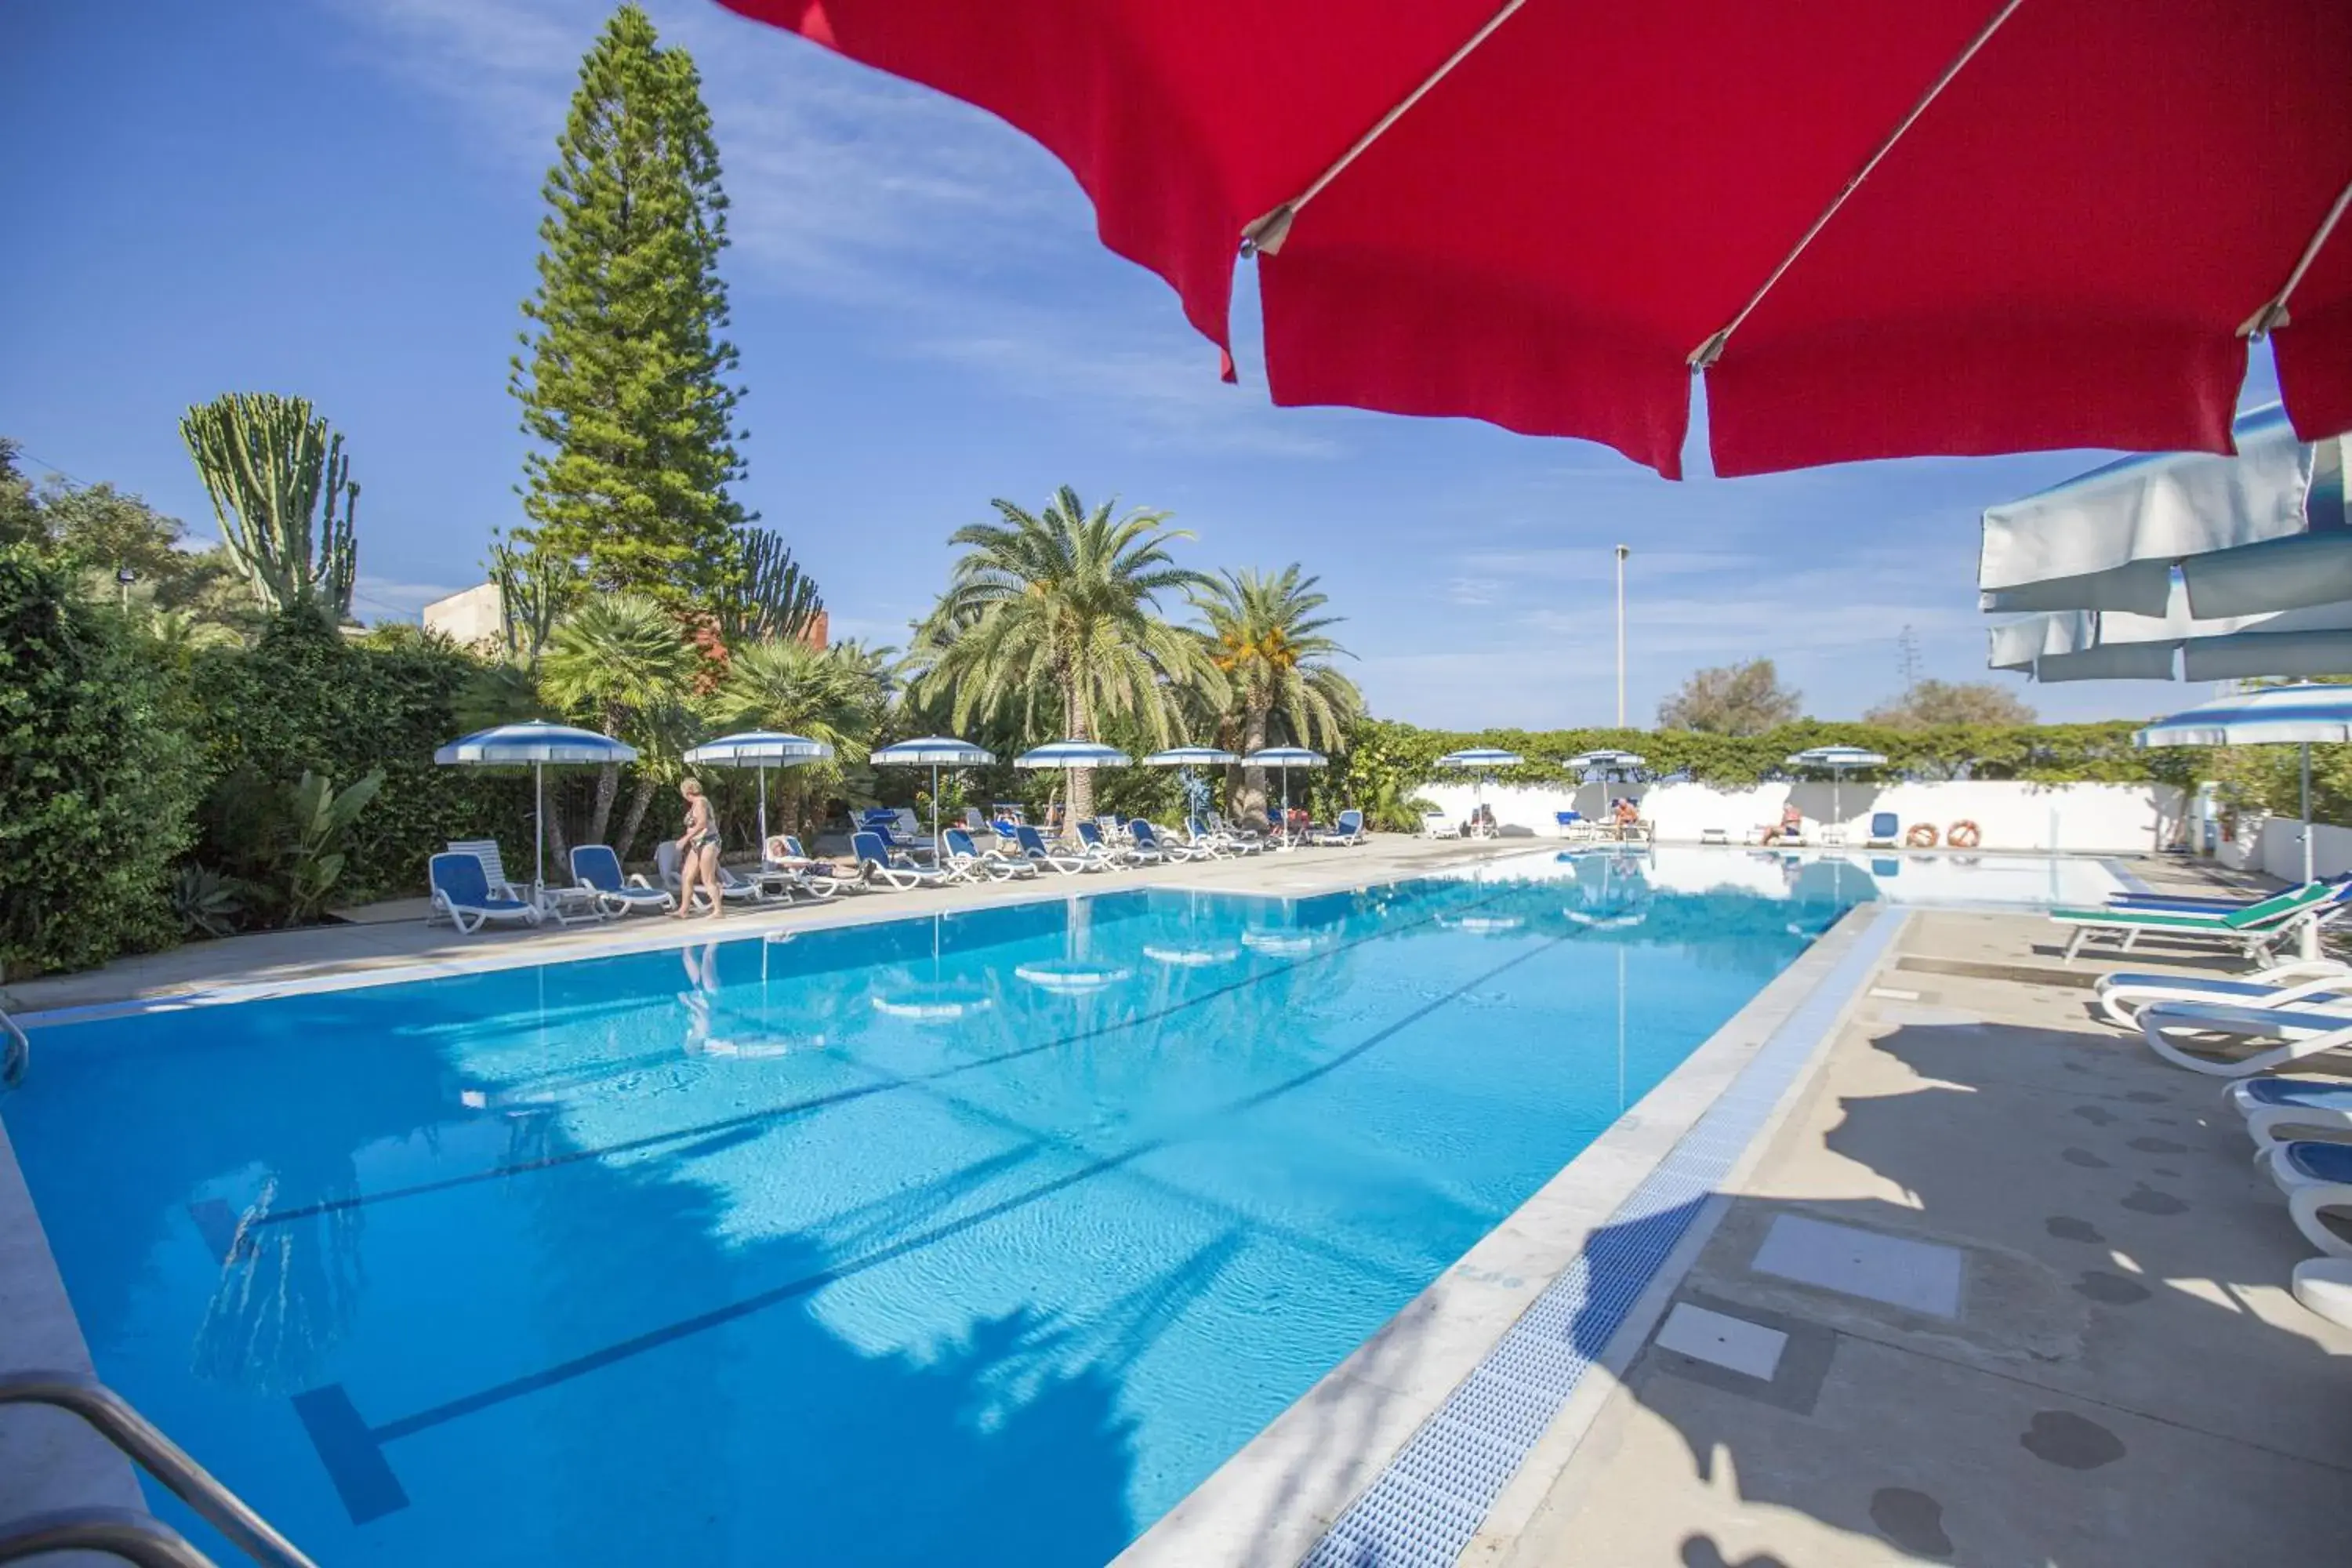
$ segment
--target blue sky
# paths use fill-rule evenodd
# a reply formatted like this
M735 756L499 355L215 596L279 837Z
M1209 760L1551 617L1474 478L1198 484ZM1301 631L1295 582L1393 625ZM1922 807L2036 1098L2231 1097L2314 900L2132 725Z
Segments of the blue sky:
M1164 286L1096 243L1090 208L1059 163L999 122L692 0L652 0L656 24L700 62L733 204L732 291L751 472L741 493L816 574L840 633L897 642L945 578L948 533L1001 494L1034 505L1057 483L1172 511L1200 566L1304 564L1322 575L1376 712L1436 725L1607 723L1614 713L1610 546L1632 544L1630 711L1639 724L1693 668L1769 654L1820 716L1851 718L1899 686L1897 634L1911 626L1928 676L1982 679L1985 646L1973 588L1979 512L2102 461L2100 453L1861 464L1753 479L1667 483L1596 445L1520 437L1472 423L1269 406L1254 369L1255 288L1242 268L1243 386L1225 387ZM232 388L308 395L346 436L361 483L362 613L376 619L477 581L490 531L515 523L522 439L505 384L536 245L540 187L582 53L609 9L601 0L10 0L0 21L0 137L13 152L12 238L0 248L0 425L45 468L122 484L211 533L211 511L175 433L184 406ZM2199 689L2087 682L2024 692L2049 719L2144 715L2184 705ZM2263 359L2249 397L2272 396Z

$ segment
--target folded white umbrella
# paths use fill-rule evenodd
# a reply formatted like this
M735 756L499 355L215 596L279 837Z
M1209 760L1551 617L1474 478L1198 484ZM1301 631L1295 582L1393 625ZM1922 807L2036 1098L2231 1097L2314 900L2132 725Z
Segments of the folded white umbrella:
M2195 618L2208 620L2352 599L2352 531L2347 531L2342 437L2308 444L2297 440L2282 410L2274 405L2245 415L2236 424L2237 457L2187 453L2135 457L2098 468L2033 496L1984 511L1979 583L1985 611L2103 610L2160 617L2171 613L2177 566Z

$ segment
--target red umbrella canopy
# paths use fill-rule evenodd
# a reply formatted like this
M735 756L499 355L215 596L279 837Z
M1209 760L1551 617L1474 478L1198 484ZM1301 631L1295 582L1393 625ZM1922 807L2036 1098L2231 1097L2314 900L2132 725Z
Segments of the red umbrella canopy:
M1654 0L1639 5L1508 0L725 0L735 9L992 111L1055 153L1094 200L1104 243L1170 281L1193 325L1224 350L1236 250L1257 250L1272 399L1481 418L1526 433L1590 437L1678 477L1694 367L1705 369L1716 470L1728 476L1855 458L2091 447L2226 451L2251 330L2273 329L2286 407L2306 440L2352 427L2352 217L2338 223L2352 183L2352 5L2339 0Z

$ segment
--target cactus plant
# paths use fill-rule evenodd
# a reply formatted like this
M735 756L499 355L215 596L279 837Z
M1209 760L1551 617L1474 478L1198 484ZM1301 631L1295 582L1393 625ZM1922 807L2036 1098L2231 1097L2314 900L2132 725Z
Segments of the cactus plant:
M243 567L257 601L265 610L310 608L334 621L348 616L357 563L353 526L359 486L350 480L341 437L305 399L266 394L229 394L190 409L181 424L183 437L215 506L227 548Z

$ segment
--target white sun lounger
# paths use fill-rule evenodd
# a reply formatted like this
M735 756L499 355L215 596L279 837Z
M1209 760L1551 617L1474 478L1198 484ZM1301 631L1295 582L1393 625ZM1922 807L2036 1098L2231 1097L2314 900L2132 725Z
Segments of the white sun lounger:
M2294 1062L2352 1046L2352 1011L2305 1005L2268 1007L2211 1002L2167 1002L2149 1005L2139 1012L2140 1034L2159 1058L2188 1069L2212 1076L2241 1078L2270 1072ZM2240 1058L2228 1059L2189 1053L2169 1037L2179 1035L2200 1037L2208 1042L2268 1040L2280 1043Z
M2280 1135L2286 1130L2352 1132L2352 1079L2333 1077L2270 1075L2232 1082L2225 1091L2225 1100L2242 1114L2261 1154L2294 1139Z
M2287 1196L2290 1214L2299 1230L2323 1253L2336 1258L2352 1258L2352 1239L2328 1224L2325 1216L2332 1211L2352 1221L2352 1143L2294 1140L2271 1149L2266 1161L2270 1173Z
M2095 989L2094 1004L2107 1021L2125 1028L2137 1028L2139 1010L2158 1002L2201 1001L2271 1007L2343 993L2352 998L2352 970L2334 960L2294 960L2238 977L2155 972L2116 972L2102 977Z

